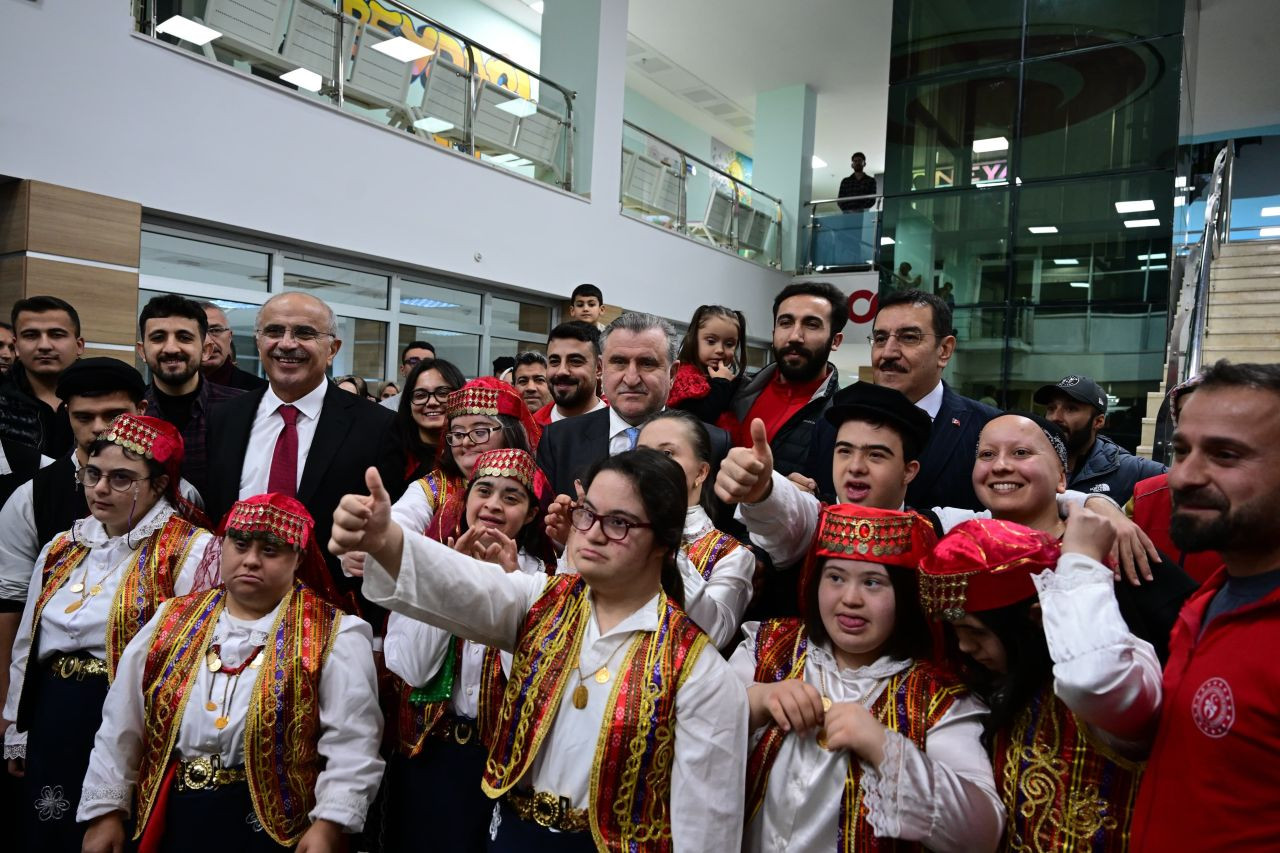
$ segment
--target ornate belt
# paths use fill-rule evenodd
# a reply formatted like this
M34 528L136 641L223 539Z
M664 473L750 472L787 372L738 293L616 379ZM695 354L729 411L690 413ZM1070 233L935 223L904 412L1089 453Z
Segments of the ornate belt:
M95 658L81 655L67 654L58 654L51 658L48 665L52 673L57 677L69 680L73 678L82 682L86 676L105 677L109 675L108 665L105 661Z
M450 715L444 715L430 731L430 735L435 738L453 742L459 745L467 745L474 739L478 741L476 720Z
M188 761L180 761L176 775L176 787L179 792L209 790L243 781L247 778L244 766L226 768L222 766L220 754L209 757L202 757Z
M563 832L584 832L589 830L589 816L587 810L572 807L566 797L557 796L547 792L535 791L531 792L512 790L507 793L506 798L520 819L531 822L543 827Z

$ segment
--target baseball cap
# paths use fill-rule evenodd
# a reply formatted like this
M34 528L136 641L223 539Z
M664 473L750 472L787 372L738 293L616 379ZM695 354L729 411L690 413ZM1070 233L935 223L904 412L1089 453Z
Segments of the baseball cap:
M1103 414L1107 411L1107 396L1104 390L1090 378L1080 375L1073 374L1065 377L1055 384L1042 385L1034 394L1033 399L1036 404L1047 405L1055 392L1064 393L1074 399L1092 406Z

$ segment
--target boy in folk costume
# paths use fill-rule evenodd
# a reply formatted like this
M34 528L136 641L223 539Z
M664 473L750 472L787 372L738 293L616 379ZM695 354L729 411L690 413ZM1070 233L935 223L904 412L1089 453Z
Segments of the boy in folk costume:
M266 494L236 502L226 518L219 570L223 583L210 591L169 600L127 648L106 701L77 817L91 822L85 836L84 851L116 851L123 845L126 818L133 817L141 851L268 851L294 847L303 852L341 849L343 832L359 832L383 772L377 749L381 732L369 624L336 609L317 589L333 595L321 553L312 538L313 521L301 503L282 495Z
M846 851L926 848L939 851L994 851L1003 825L1003 812L980 736L987 709L955 680L926 661L932 640L917 597L914 567L936 542L930 523L916 514L843 504L824 508L802 581L803 619L774 619L743 626L746 636L729 663L747 686L755 739L748 767L745 850Z

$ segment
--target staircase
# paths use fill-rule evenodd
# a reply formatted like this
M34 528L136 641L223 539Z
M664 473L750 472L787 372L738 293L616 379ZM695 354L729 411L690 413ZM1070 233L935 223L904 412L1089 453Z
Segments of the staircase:
M1236 362L1280 363L1280 240L1226 243L1221 246L1218 257L1212 262L1202 362L1206 367L1223 357Z

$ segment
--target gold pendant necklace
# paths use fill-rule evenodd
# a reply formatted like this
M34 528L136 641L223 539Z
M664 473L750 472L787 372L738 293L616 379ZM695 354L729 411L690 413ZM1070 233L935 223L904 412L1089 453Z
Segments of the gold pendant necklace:
M87 602L88 598L96 596L103 592L103 582L126 563L135 556L131 550L123 560L109 567L107 571L94 583L86 589L86 585L88 581L89 567L86 563L84 573L80 580L72 584L68 588L71 593L81 595L79 599L73 601L64 608L64 613L71 614L82 608Z

